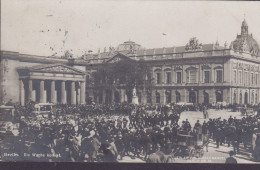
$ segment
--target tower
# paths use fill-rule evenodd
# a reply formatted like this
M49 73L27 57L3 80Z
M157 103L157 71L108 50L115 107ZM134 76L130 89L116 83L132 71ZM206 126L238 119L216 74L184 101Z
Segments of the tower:
M248 26L246 20L244 19L242 23L241 30L241 36L249 35L248 34Z

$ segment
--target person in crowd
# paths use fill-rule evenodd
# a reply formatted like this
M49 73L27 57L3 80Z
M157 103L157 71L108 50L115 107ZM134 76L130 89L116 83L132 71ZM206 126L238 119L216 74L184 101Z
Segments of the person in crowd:
M236 154L232 151L230 151L229 154L230 157L226 158L226 159L225 163L228 164L237 164L237 161L233 156Z
M170 153L170 148L178 142L177 135L180 130L191 132L191 125L188 119L184 120L181 126L178 124L181 112L188 109L194 109L190 106L180 106L173 104L166 109L164 105L159 106L149 105L134 105L127 103L108 104L104 105L97 104L89 105L57 105L56 113L49 117L35 116L31 113L34 107L33 103L29 103L24 106L16 106L16 111L19 116L16 121L20 124L19 129L19 135L15 141L19 141L19 145L15 145L13 150L22 150L22 152L36 152L52 153L64 155L61 159L55 159L55 161L106 161L112 162L122 159L126 156L130 156L133 158L140 158L146 160L148 156L155 151L159 144L165 153ZM235 153L239 153L239 143L243 143L244 148L253 145L252 151L252 155L257 158L259 145L258 132L252 132L260 126L259 116L245 116L242 120L231 117L227 120L221 118L204 120L202 126L198 120L193 129L196 133L201 133L209 138L215 140L217 147L226 142L228 146L232 145ZM255 142L246 140L247 139L252 139L254 134ZM98 157L99 153L103 153L103 159ZM202 109L203 105L197 107ZM41 160L39 157L34 159ZM54 161L51 157L50 161Z

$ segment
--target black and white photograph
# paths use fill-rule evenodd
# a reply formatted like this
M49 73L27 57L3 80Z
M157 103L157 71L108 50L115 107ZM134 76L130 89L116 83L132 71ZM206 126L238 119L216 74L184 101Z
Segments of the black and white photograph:
M132 1L48 0L1 0L0 92L0 162L77 162L150 163L184 163L237 164L260 164L260 158L260 2L226 1Z

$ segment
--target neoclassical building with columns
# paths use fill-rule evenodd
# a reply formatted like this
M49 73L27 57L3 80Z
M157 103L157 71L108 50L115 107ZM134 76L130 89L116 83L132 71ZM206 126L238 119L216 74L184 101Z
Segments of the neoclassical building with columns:
M127 41L114 48L110 47L108 51L85 55L79 58L68 58L27 55L15 52L1 51L0 92L0 102L4 103L11 99L14 102L24 105L27 101L32 100L41 103L49 102L53 103L72 104L84 104L90 98L97 103L101 104L106 103L130 102L125 89L124 83L117 83L113 89L108 86L104 83L101 88L90 83L99 68L112 63L116 63L122 60L133 61L143 60L152 71L146 76L150 76L153 80L152 90L137 89L138 98L140 103L163 103L161 104L182 102L187 103L208 103L225 102L231 104L235 103L240 104L258 104L260 100L260 65L259 46L257 42L248 31L248 25L244 19L241 26L241 32L229 46L226 42L222 47L218 42L211 44L201 44L197 38L192 38L183 46L146 49L140 45L132 41Z
M1 51L1 61L0 90L1 96L0 100L1 104L5 103L11 100L15 103L23 105L30 100L39 103L45 103L76 104L85 104L85 92L86 88L85 71L85 66L78 65L74 64L75 60L71 59L54 58L42 56L25 55L14 52L5 51Z

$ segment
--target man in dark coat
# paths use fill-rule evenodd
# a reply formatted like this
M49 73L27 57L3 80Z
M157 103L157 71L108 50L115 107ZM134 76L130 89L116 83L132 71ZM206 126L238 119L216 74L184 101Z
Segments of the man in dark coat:
M226 162L224 163L229 164L237 164L237 160L232 156L236 154L232 151L229 152L230 157L226 158Z
M106 140L105 142L101 144L101 149L104 155L104 162L117 162L117 158L116 158L117 156L114 151L114 147Z

